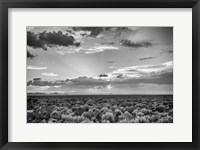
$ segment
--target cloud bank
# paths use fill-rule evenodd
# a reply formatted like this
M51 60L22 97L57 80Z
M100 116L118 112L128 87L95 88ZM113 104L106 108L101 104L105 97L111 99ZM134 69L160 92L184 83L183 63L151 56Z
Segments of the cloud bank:
M173 66L173 62L168 62L158 65L154 65L134 66L121 68L113 71L113 72L105 74L101 74L96 77L88 77L84 76L72 79L61 80L53 81L44 81L40 78L34 78L34 79L27 82L27 86L44 86L55 87L55 86L62 91L69 90L75 90L96 89L94 90L103 89L107 89L108 91L108 87L113 89L123 87L125 88L130 87L128 88L134 87L138 87L145 84L145 85L149 84L162 85L172 85L173 83L173 72L172 68ZM45 73L45 75L52 76L57 76L56 74L52 73Z

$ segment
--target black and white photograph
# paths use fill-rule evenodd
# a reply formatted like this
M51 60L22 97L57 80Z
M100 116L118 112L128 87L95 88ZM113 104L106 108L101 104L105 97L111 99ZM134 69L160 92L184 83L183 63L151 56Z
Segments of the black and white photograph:
M135 26L53 26L27 26L26 29L27 46L26 44L27 54L27 73L26 77L27 89L27 123L173 123L173 88L173 27Z

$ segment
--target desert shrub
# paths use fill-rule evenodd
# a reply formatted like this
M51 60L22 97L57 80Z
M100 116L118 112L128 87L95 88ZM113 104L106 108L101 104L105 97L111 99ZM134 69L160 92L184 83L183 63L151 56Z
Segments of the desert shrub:
M112 108L113 111L115 111L115 109L118 109L118 106L116 105L115 104Z
M27 103L27 110L31 110L34 109L34 104L33 103L29 103L28 105Z
M125 119L123 119L118 122L122 123L129 123L129 120Z
M138 117L136 117L134 122L137 123L149 123L149 122L144 116L140 117L136 116Z
M167 116L162 118L161 118L157 121L160 123L173 123L173 118L171 116Z
M108 111L110 110L106 107L102 107L101 110L102 113L110 112Z
M164 105L160 105L156 107L156 110L159 112L164 112L165 110L165 106Z
M139 111L139 112L136 113L136 116L140 116L138 117L144 116L144 113L143 113Z
M76 108L72 108L72 110L76 116L78 116L82 115L83 111L84 112L82 108L80 107L74 107Z
M82 115L84 117L90 119L92 118L92 113L88 111L89 112L83 112Z
M92 117L91 120L93 123L98 123L99 121L96 117Z
M72 114L62 114L61 117L64 122L69 122L70 123L74 122L74 113L70 113Z
M59 107L55 105L53 105L53 107L52 111L59 110Z
M108 120L103 120L102 124L103 123L112 123Z
M143 114L144 112L144 115L152 115L152 111L149 109L143 108L140 110Z
M126 102L126 106L131 106L133 104L130 102Z
M56 110L55 110L50 114L50 118L56 119L60 119L61 117L60 112Z
M90 108L88 104L86 104L82 106L83 111L88 111Z
M36 119L34 113L32 112L27 112L27 122L29 123Z
M159 115L159 112L155 111L154 110L153 115Z
M114 112L115 116L114 114L115 120L115 122L118 122L119 120L119 116L123 114L122 113L119 109L115 109Z
M126 119L127 120L131 120L133 116L127 111L124 113L124 115Z
M99 109L95 108L93 108L89 110L92 114L92 116L98 117L96 116L98 116L100 112Z
M90 123L92 122L88 119L84 119L81 123Z
M149 122L153 123L157 122L162 123L169 123L173 122L173 97L168 96L162 97L164 96L139 96L131 97L133 96L120 97L118 98L114 96L100 96L102 97L96 96L92 97L88 96L82 97L78 96L76 97L72 96L66 97L50 97L38 97L36 98L32 97L28 97L27 104L27 122L38 123L53 122L57 123L68 122L98 123L105 122L103 123L112 122L122 122L126 123L143 122Z
M135 119L132 119L128 122L131 123L135 123Z
M50 112L45 109L44 109L41 107L40 107L36 110L34 110L34 114L37 119L41 120L45 119L49 119L50 115Z
M139 111L140 110L136 109L131 113L133 117L134 119L137 115L137 114Z
M173 109L169 111L168 114L169 116L173 117Z
M128 107L126 107L126 111L129 111L127 112L132 113L134 109L134 107L132 106Z
M48 122L49 123L58 123L58 121L59 120L55 119L50 118Z
M75 123L79 123L83 121L84 119L84 117L82 116L74 116L73 119L74 124Z
M168 101L164 101L163 104L164 105L168 105L169 102Z
M39 123L46 123L48 122L44 119Z
M38 103L38 99L34 99L30 98L27 100L27 110L31 110L35 108L33 107Z
M124 114L122 114L118 117L119 119L119 121L126 119L125 118Z
M140 108L142 109L143 108L147 108L149 107L145 104L140 104Z
M117 109L114 110L116 116L120 116L122 114L121 110Z
M111 121L109 122L114 123L115 122L114 117L114 115L110 112L106 112L106 113L102 115L102 120Z
M168 115L168 113L160 113L159 116L160 118L165 117L169 116Z
M153 115L149 117L149 122L153 122L154 123L158 121L159 120L159 116L157 115Z
M72 113L72 110L68 108L65 108L59 112L62 114L68 114Z

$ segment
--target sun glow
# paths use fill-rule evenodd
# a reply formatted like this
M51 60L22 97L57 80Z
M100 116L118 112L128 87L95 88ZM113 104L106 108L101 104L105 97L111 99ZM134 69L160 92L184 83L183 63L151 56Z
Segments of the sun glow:
M109 86L108 84L107 89L111 89L112 88L110 84Z

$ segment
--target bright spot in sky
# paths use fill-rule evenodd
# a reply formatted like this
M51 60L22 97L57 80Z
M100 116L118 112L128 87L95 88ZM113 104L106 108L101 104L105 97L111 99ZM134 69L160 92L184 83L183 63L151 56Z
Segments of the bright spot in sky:
M112 88L110 84L109 86L108 84L107 89L111 89Z

